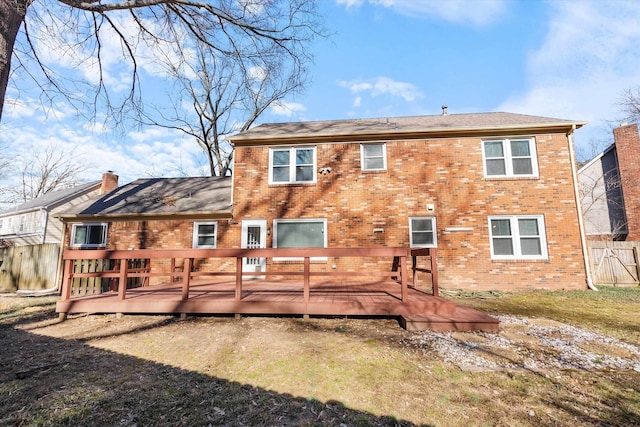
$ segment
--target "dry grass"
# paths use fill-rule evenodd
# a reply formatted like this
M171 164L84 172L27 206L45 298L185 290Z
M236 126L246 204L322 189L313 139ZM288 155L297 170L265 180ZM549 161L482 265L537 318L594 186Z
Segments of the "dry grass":
M0 426L85 426L211 425L328 426L423 425L456 426L593 425L640 425L640 373L633 371L465 372L433 355L417 351L403 344L412 333L401 330L393 320L267 318L257 317L242 318L196 317L182 321L166 316L78 316L59 324L50 299L0 298ZM621 293L605 290L600 295L538 292L487 299L462 298L465 303L497 313L521 314L594 328L639 345L640 291ZM512 334L527 334L516 329Z

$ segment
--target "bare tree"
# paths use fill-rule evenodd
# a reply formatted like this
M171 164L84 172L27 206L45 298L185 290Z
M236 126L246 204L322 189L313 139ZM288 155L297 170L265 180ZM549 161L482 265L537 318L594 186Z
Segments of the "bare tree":
M640 123L640 86L633 88L629 88L624 91L620 97L619 101L619 105L621 110L624 115L625 113L624 121L636 123Z
M1 188L4 192L8 202L13 203L22 203L53 191L71 187L78 184L80 174L89 168L88 164L79 161L79 157L75 155L75 149L69 152L60 150L50 144L43 150L32 149L35 155L24 160L16 159L14 168L17 172L18 179L10 185L6 185Z
M207 157L210 176L225 176L229 172L233 150L226 140L228 135L241 131L247 130L268 107L280 102L285 96L303 89L305 83L306 71L304 63L298 60L294 61L280 50L260 52L250 58L222 55L206 43L197 43L190 59L183 55L165 54L163 62L168 74L172 76L178 87L179 96L173 99L171 111L158 110L155 118L148 117L146 123L176 129L194 138L203 150ZM175 61L177 56L181 62Z
M94 114L104 106L106 119L120 123L132 114L140 116L143 108L140 73L152 61L157 49L167 46L178 46L175 52L187 56L195 44L203 45L219 56L250 61L258 58L283 57L301 65L309 60L308 44L318 33L318 18L314 0L92 0L85 1L75 0L0 0L0 118L11 71L17 77L30 77L40 85L44 100L54 103L62 96L82 111L91 106ZM57 61L63 61L85 76L84 81L60 72ZM116 61L127 73L113 76L106 71ZM123 81L128 88L122 91Z
M601 239L608 240L618 238L627 234L627 225L622 188L623 184L617 167L612 168L594 165L589 168L580 172L579 179L579 189L581 197L581 206L588 233L599 235Z

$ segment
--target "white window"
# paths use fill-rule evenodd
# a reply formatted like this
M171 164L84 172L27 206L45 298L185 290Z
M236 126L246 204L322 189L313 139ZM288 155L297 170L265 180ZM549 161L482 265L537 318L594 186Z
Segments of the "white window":
M547 251L544 224L544 219L542 215L515 215L513 216L493 216L489 217L489 231L490 235L492 259L547 259Z
M274 222L274 227L273 248L327 248L327 221L324 219L276 219ZM312 257L311 260L326 260L326 257Z
M289 147L287 148L272 148L269 153L269 184L275 184L302 183L316 183L316 151L315 147Z
M193 237L193 248L216 248L217 234L217 222L194 222Z
M387 170L386 153L386 144L382 143L370 143L366 144L361 144L361 170Z
M410 247L437 247L436 226L436 222L435 217L415 217L409 218L410 238Z
M107 228L107 224L73 224L71 240L71 246L73 247L94 248L106 246Z
M518 177L537 176L538 174L535 146L533 138L514 139L488 140L483 141L483 153L486 177Z

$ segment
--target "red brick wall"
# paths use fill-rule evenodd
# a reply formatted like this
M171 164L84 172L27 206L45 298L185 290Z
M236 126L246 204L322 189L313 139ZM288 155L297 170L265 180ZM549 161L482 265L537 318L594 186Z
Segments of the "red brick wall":
M441 286L445 288L474 290L499 289L506 290L530 288L573 289L585 287L585 274L580 242L577 210L573 189L570 157L567 138L564 134L536 136L536 143L540 177L533 179L484 179L481 140L475 138L399 141L386 142L388 169L383 172L368 172L360 170L360 143L319 144L317 148L318 168L331 168L331 173L324 175L318 174L317 185L268 185L268 147L236 147L234 165L234 222L229 233L238 239L229 243L235 247L239 246L239 220L265 218L271 229L276 218L327 218L329 247L409 246L409 216L436 216L439 255L438 264ZM488 216L499 214L543 214L545 219L548 261L491 261ZM327 269L338 260L330 260L324 265L315 265L316 269ZM449 228L470 228L470 231L445 231ZM434 204L433 212L427 210L427 204ZM267 244L270 248L273 242L270 234ZM338 268L358 268L354 264ZM381 227L384 233L373 233Z
M640 138L637 124L630 124L614 129L614 136L618 161L620 177L623 195L628 231L627 240L640 240Z
M193 220L152 220L150 221L122 221L109 223L106 249L113 250L159 249L180 249L193 247ZM197 271L213 270L235 272L235 259L224 259L216 261L205 259L196 259L192 270ZM239 237L229 235L229 220L214 220L218 223L217 240L218 247L239 247ZM155 273L162 272L171 272L170 260L154 260L151 265L151 271ZM167 281L169 277L157 277L151 279L151 284L163 283ZM67 224L67 246L70 244L71 224ZM182 260L176 260L178 266L182 266Z

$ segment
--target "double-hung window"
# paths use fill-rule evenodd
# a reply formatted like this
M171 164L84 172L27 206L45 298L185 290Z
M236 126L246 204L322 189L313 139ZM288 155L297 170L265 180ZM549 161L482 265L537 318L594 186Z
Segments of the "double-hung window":
M387 170L386 151L386 144L382 143L369 143L365 144L361 144L361 170Z
M435 217L413 217L409 219L410 239L410 247L437 247L436 226L436 222Z
M213 221L214 222L195 222L193 232L193 248L216 248L217 228L217 222Z
M492 259L547 259L547 251L544 224L544 219L542 215L515 215L511 216L493 216L489 217L489 229L491 245L491 253Z
M269 153L269 184L275 184L306 183L312 183L316 182L316 147L288 147L286 148L272 148Z
M538 171L534 139L532 138L526 138L510 139L505 139L487 140L483 141L483 154L486 177L533 177L538 176Z
M73 224L72 228L71 243L71 247L92 248L102 247L106 246L107 230L107 224L101 223L96 223L94 224Z

